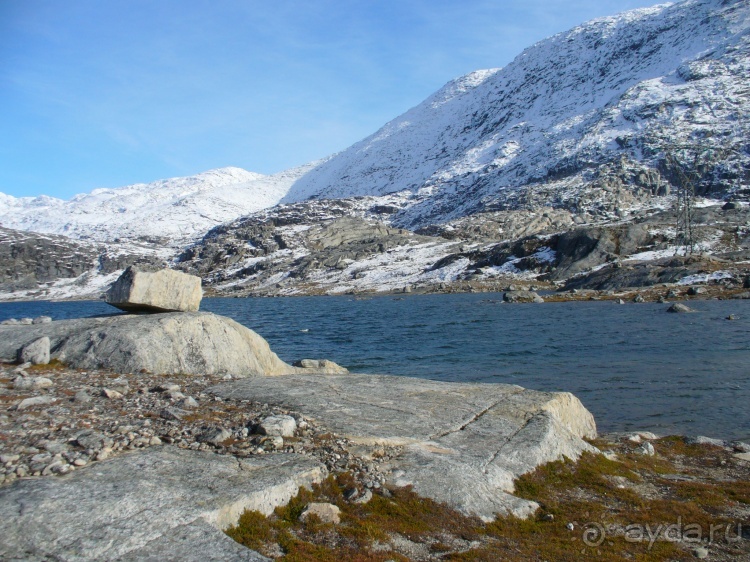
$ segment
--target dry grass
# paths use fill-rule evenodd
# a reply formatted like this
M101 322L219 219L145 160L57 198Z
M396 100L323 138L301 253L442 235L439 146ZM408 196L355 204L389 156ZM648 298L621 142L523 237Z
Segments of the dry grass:
M659 454L653 458L636 453L629 444L616 445L617 460L586 453L575 463L567 460L550 463L516 480L516 495L538 502L542 506L535 518L499 517L489 524L462 514L442 504L418 496L408 488L394 489L384 494L375 494L369 503L361 505L345 501L344 491L357 485L349 474L333 475L312 490L301 490L298 496L267 518L257 513L247 513L227 533L239 542L263 553L281 555L281 561L374 561L414 559L411 553L391 540L396 535L421 548L419 559L495 561L505 560L568 561L587 559L610 561L667 561L693 558L690 550L698 545L686 531L700 528L703 538L707 538L712 524L721 529L710 546L713 560L728 560L750 555L750 540L733 540L738 523L750 529L750 468L722 448L687 443L681 438L666 438L652 442ZM298 517L311 500L335 503L342 510L342 522L336 526L309 519L303 524ZM688 540L681 542L664 540L666 525L679 526ZM584 542L584 534L592 540L596 525L601 525L606 534L603 541ZM727 525L731 525L730 541L725 538ZM597 443L601 448L612 448L612 444Z

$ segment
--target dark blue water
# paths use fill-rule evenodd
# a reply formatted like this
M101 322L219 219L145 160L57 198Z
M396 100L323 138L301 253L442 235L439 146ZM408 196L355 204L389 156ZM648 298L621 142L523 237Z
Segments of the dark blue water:
M370 298L361 300L350 297L307 297L280 299L204 299L202 309L229 316L263 335L282 359L327 358L358 372L414 376L438 380L513 383L532 389L572 391L596 417L600 431L650 430L659 433L699 434L727 438L749 439L750 431L750 301L696 301L690 305L699 311L694 314L666 314L666 304L617 305L611 302L549 303L542 305L501 305L500 295L466 294ZM26 303L0 303L0 319L46 314L58 319L112 313L113 309L102 302ZM738 317L733 322L725 319L730 313Z

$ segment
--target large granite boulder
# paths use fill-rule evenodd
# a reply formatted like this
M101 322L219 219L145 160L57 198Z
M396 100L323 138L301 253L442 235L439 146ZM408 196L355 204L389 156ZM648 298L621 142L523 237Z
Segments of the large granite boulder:
M12 362L16 360L21 349L40 338L48 338L52 357L73 368L88 369L98 368L124 373L150 372L164 374L230 374L236 377L271 376L294 373L326 374L331 373L341 374L349 371L332 362L324 360L306 361L302 367L294 367L284 362L270 349L269 345L260 335L229 318L205 312L136 315L118 315L60 321L36 325L0 325L0 361Z
M52 351L51 356L71 367L84 369L99 368L126 373L148 372L170 374L231 374L238 377L292 373L299 370L280 360L261 336L231 319L209 313L195 312L191 313L168 313L156 315L120 315L59 321L40 325L16 325L0 326L0 359L9 362L16 361L18 350L43 337L49 338Z
M390 484L399 486L412 485L415 492L488 520L500 513L524 517L532 514L539 505L512 495L515 478L545 463L565 457L577 459L583 451L597 451L583 439L594 438L597 431L593 417L573 394L531 391L515 385L452 383L394 376L349 374L321 376L293 375L281 378L259 378L222 384L209 390L222 398L282 404L298 410L363 448L387 445L403 447L397 457L391 460Z
M168 269L149 271L129 266L105 294L106 302L122 310L134 312L167 312L174 311L193 312L198 311L202 297L201 281L199 277Z
M292 454L276 454L243 459L164 446L151 448L90 466L64 477L22 480L0 489L0 518L3 528L0 538L0 559L32 561L53 560L70 561L126 560L237 561L259 561L268 559L234 542L221 531L235 524L245 508L269 515L276 506L286 504L302 486L309 488L325 476L325 468L312 459Z

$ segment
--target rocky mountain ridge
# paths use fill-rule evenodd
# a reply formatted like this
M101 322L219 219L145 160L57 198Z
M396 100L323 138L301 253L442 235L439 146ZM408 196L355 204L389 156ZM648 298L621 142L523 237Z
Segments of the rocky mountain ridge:
M698 192L716 197L746 195L750 157L748 146L750 67L750 6L744 1L687 0L591 21L529 47L504 69L474 72L456 80L369 137L316 167L295 183L281 202L294 202L312 198L345 198L407 192L411 202L391 219L401 227L416 228L485 211L531 208L540 204L598 215L622 213L647 203L651 196L667 195L676 180L674 167L691 166L694 152L673 150L675 146L700 145L699 151L714 150L700 172ZM668 162L668 152L674 152L677 164Z

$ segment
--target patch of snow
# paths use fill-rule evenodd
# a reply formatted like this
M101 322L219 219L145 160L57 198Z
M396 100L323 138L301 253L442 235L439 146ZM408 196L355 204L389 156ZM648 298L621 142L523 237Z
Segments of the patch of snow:
M731 272L722 270L706 274L698 274L687 276L678 281L677 284L681 285L704 284L713 281L719 281L725 279L730 279L734 277Z

